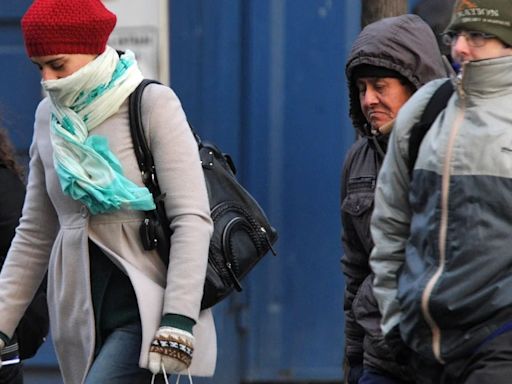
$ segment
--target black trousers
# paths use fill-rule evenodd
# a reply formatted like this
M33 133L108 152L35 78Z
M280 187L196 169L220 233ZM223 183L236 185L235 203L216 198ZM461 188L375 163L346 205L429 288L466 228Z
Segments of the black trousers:
M483 345L474 353L466 358L458 360L442 365L436 362L427 360L422 357L416 356L412 358L411 364L416 375L416 384L512 384L512 331L508 331L487 342Z

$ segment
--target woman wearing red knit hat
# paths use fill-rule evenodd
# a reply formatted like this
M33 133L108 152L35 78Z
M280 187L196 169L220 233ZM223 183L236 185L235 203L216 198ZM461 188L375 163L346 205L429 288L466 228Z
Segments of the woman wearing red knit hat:
M65 384L150 383L154 374L186 372L190 375L208 376L213 374L216 356L215 328L210 310L200 310L212 226L206 188L196 145L179 100L168 87L152 84L146 89L142 102L142 117L155 162L172 231L168 270L155 251L144 251L140 240L139 229L145 211L154 209L153 197L142 182L131 139L128 116L128 97L143 79L132 51L119 53L106 44L117 18L98 0L35 0L22 18L22 29L28 56L41 72L42 84L48 95L39 105L36 112L27 191L22 217L0 276L0 346L5 346L25 309L48 269L48 300L52 336ZM160 348L152 349L152 344L158 344ZM165 379L159 374L156 381Z

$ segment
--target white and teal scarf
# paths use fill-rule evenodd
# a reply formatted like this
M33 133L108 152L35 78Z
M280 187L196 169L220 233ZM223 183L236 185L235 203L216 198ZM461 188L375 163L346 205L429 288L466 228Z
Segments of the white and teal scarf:
M88 134L96 127L119 110L122 104L143 79L133 53L128 51L120 57L113 48L107 47L106 51L95 59L71 75L61 79L42 81L42 85L49 95L51 103L51 118L50 125L55 167L64 193L86 205L92 214L110 212L121 209L150 210L155 208L152 196L147 188L138 186L124 176L121 164L114 154L110 151L107 139L102 136Z

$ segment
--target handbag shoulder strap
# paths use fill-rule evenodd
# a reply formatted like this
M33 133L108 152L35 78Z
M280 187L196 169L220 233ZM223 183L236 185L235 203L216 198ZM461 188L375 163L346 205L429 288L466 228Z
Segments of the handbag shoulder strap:
M161 84L157 81L148 79L144 79L129 97L129 119L130 129L135 153L144 184L150 191L153 195L155 199L160 198L161 193L157 177L153 158L145 136L142 119L142 98L143 92L147 85L154 83Z

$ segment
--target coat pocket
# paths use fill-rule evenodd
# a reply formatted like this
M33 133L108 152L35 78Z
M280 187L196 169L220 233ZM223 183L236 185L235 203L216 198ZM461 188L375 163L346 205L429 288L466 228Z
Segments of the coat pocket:
M341 207L344 212L352 216L361 216L365 213L373 208L373 201L374 197L373 193L359 193L351 194L349 193L344 200Z
M376 180L374 177L358 177L356 178L350 178L347 184L346 196L341 207L344 212L352 216L360 216L369 210L373 208L374 193Z

